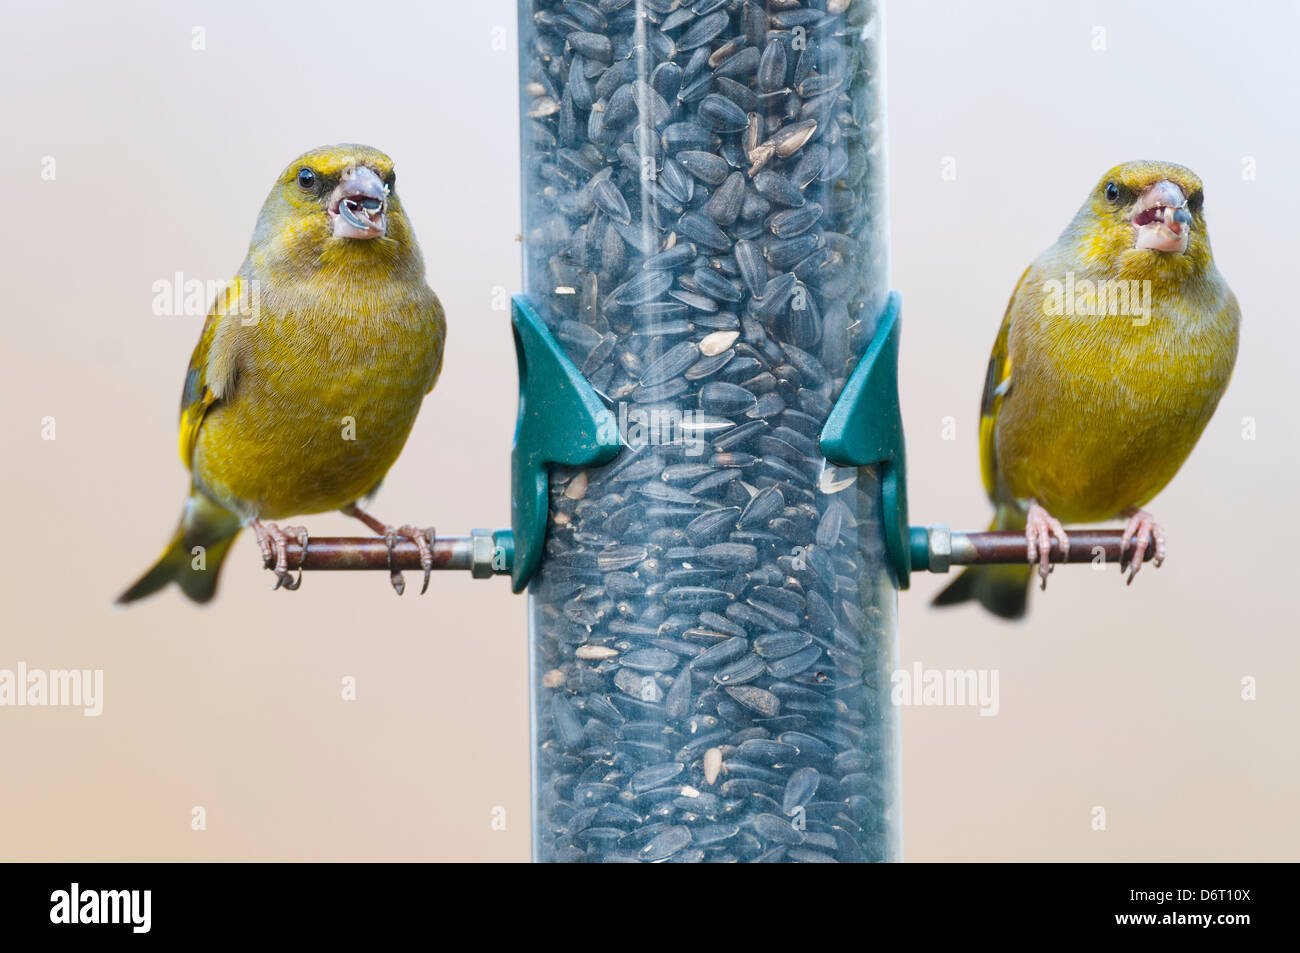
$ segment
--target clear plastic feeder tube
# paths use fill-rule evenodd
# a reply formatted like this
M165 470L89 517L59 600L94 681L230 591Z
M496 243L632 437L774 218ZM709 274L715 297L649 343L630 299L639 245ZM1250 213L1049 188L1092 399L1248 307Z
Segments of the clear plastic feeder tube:
M837 468L823 459L817 439L837 397L870 342L888 293L880 13L872 0L520 0L524 292L618 421L619 456L602 468L552 471L547 548L530 595L534 858L540 861L880 861L898 857L897 718L888 696L895 655L895 588L886 565L875 471Z

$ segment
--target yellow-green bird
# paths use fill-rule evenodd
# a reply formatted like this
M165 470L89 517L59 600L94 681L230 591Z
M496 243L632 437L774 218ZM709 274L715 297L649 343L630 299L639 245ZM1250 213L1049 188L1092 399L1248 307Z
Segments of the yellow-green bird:
M981 406L980 449L984 485L997 510L992 529L1025 529L1028 566L971 566L934 599L939 606L975 599L1000 617L1023 616L1035 563L1045 588L1052 535L1067 549L1066 523L1127 519L1122 545L1130 584L1153 537L1156 541L1155 566L1161 565L1167 553L1166 534L1142 508L1166 486L1190 454L1228 385L1238 350L1239 308L1235 297L1215 265L1206 227L1202 181L1185 166L1140 160L1115 167L1103 176L1060 238L1024 272L1009 304L989 362Z
M240 528L251 525L279 586L297 588L288 571L286 544L291 534L305 547L305 530L279 528L270 520L340 509L386 537L390 548L398 536L413 538L421 552L427 587L433 532L408 526L390 527L361 510L357 503L373 494L403 448L423 400L440 375L446 324L439 300L426 283L422 255L395 189L394 165L388 155L367 146L346 144L318 148L299 157L282 172L261 209L244 264L211 309L186 373L181 402L179 450L193 477L179 526L159 561L118 599L124 603L143 598L173 582L191 599L204 603L213 597L221 564Z

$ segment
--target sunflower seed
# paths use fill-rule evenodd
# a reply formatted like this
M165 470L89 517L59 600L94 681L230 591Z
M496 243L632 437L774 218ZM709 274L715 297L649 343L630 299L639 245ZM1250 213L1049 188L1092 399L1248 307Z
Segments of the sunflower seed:
M731 171L726 161L714 153L694 150L688 150L677 153L676 160L691 174L710 185L719 185L725 180Z
M631 214L627 202L613 182L606 180L599 183L595 188L593 197L597 205L612 218L626 224L631 222Z
M713 139L712 133L698 122L692 121L671 123L663 130L662 139L664 149L670 152L678 152L682 150L701 150L711 144Z
M671 287L673 279L671 275L660 271L647 271L634 277L616 288L606 299L606 308L630 307L647 303L657 298Z
M635 793L642 793L657 788L679 776L685 768L684 764L677 762L668 762L660 764L647 766L634 774L629 780L629 786Z
M783 126L771 139L776 155L785 158L791 156L800 150L811 138L819 127L816 119L806 119Z
M567 36L567 42L573 48L574 52L584 57L607 63L612 60L612 44L609 38L597 33L575 31Z
M675 345L645 369L640 378L641 385L650 386L660 384L685 372L698 358L701 352L701 347L691 341L682 341Z
M714 80L714 85L717 91L737 105L746 114L758 110L760 106L759 96L747 86L726 77L719 77Z
M807 648L786 657L768 662L768 673L773 677L778 679L791 677L806 671L820 659L823 650L814 644Z
M656 836L640 850L639 857L642 861L653 862L660 861L668 858L685 848L691 841L691 832L686 826L676 825L668 828Z
M677 49L685 51L710 43L727 29L729 20L728 15L724 12L716 12L700 19L684 32L677 43Z
M745 192L745 176L739 172L733 172L715 191L704 207L705 214L717 224L721 226L731 226L740 215Z
M757 80L758 87L765 92L772 92L782 87L785 82L787 70L787 57L785 47L780 38L773 38L764 49L758 71Z
M727 686L734 685L740 685L758 679L766 670L766 666L760 657L751 653L725 666L714 675L714 680L721 685Z
M688 212L678 220L677 231L679 235L702 246L715 250L727 250L731 244L730 238L715 224L704 216L696 212Z
M776 516L784 508L785 502L778 486L771 486L757 493L743 510L737 524L741 529L751 529L766 525L768 521Z
M691 664L692 669L703 670L731 663L747 654L749 647L748 641L742 637L730 637L724 641L707 649L693 660Z
M789 238L800 234L815 225L822 215L823 211L822 207L816 203L808 203L801 207L787 210L773 215L769 221L769 230L779 238Z
M754 177L753 185L760 195L769 200L782 205L794 207L801 206L805 200L801 191L791 182L789 178L779 173L770 171L763 171Z
M754 639L753 648L756 653L765 658L770 660L782 658L792 655L811 644L812 638L804 633L795 631L764 633Z
M673 653L657 649L647 649L634 650L625 655L620 659L620 663L625 667L645 672L653 672L670 671L676 666L678 659Z
M791 821L772 814L763 813L754 817L752 823L756 834L765 841L795 845L803 843L805 836L802 830L795 827Z
M708 128L718 133L732 133L744 130L749 123L745 110L721 94L712 93L705 96L699 104L698 113L701 122Z
M700 406L703 410L728 416L734 416L745 412L754 406L756 399L752 393L739 385L721 382L710 382L701 387L699 396Z
M702 548L699 552L699 559L707 565L734 571L747 571L754 568L758 561L758 550L754 545L737 543L716 543Z
M680 243L646 259L643 265L644 269L652 271L672 271L685 266L696 258L696 248L689 243Z
M698 348L700 353L707 357L713 357L729 350L739 337L739 331L718 331L708 335L700 341Z
M742 240L736 243L733 254L736 261L738 270L752 297L761 297L768 280L768 267L763 257L761 249L756 243Z
M714 73L714 77L725 77L740 81L748 81L756 71L760 60L760 54L757 48L751 46L740 50L717 66Z

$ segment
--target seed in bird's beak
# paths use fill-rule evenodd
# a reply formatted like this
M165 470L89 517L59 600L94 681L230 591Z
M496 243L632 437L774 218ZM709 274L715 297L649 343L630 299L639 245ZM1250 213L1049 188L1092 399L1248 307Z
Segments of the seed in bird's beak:
M1188 246L1192 219L1186 208L1186 197L1181 188L1166 179L1147 188L1139 199L1131 220L1135 231L1134 248L1170 252L1185 252Z
M1173 234L1178 235L1182 229L1189 227L1192 221L1190 213L1183 207L1176 208L1167 206L1162 206L1153 210L1155 220L1161 221Z
M331 196L328 211L331 220L333 234L335 238L364 239L382 237L386 232L386 215L388 188L374 171L364 166L356 166L345 171L338 186Z

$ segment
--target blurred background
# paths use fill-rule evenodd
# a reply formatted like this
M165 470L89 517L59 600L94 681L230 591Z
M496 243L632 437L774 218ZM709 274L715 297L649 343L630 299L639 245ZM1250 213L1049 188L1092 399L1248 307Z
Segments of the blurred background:
M500 1L289 5L135 1L129 13L86 1L17 6L6 12L0 173L11 192L0 255L7 314L0 365L6 545L0 552L0 668L103 668L103 715L64 708L0 708L0 859L527 860L529 760L525 604L503 581L436 575L427 596L395 598L382 574L309 575L298 593L271 592L251 535L239 538L215 604L197 610L174 592L124 611L111 601L155 557L172 529L188 482L175 450L178 390L202 317L154 315L154 282L232 276L271 181L294 156L323 142L364 141L388 152L450 325L445 373L372 509L384 518L457 532L509 523L509 450L515 411L515 362L505 302L520 276L515 3ZM978 403L989 347L1020 271L1055 238L1107 167L1138 157L1182 162L1203 177L1216 262L1239 297L1244 319L1236 377L1189 463L1150 508L1170 533L1170 561L1124 588L1117 570L1062 569L1022 624L1004 624L971 608L936 613L926 601L946 580L921 574L900 598L900 665L1000 671L1000 714L982 718L974 708L907 708L902 715L904 856L911 860L1288 860L1299 853L1296 675L1299 633L1286 540L1300 510L1295 489L1299 334L1293 298L1300 73L1292 48L1300 11L1285 3L889 2L886 7L893 286L905 296L901 380L913 521L982 530L990 517L977 470ZM333 515L305 520L314 535L358 534L355 522ZM1242 700L1245 678L1257 680L1257 700ZM193 808L205 809L206 830L192 830ZM1096 806L1106 809L1106 831L1092 829Z

